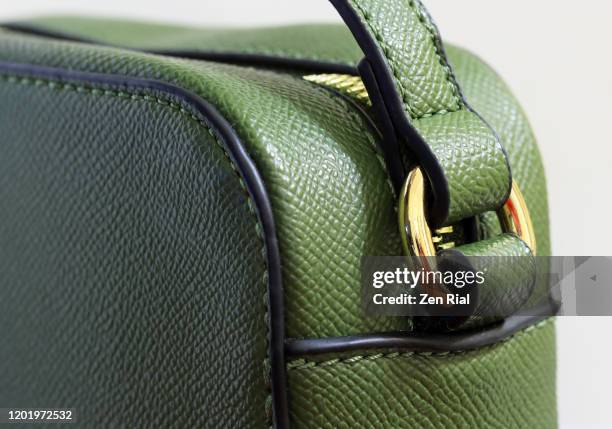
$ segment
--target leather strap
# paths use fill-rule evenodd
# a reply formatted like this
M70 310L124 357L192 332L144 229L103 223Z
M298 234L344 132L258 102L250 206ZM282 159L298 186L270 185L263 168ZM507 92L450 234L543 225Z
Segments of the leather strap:
M429 179L433 200L429 209L428 218L432 227L448 224L499 208L507 199L511 186L511 173L506 154L492 128L468 106L446 58L437 28L420 2L415 0L330 0L345 21L365 54L358 68L383 125L386 152L400 154L399 143L404 144L417 159Z
M481 241L460 246L456 248L441 251L438 256L438 261L443 271L456 270L478 272L484 273L484 283L477 286L471 286L452 290L451 293L468 296L470 303L460 307L460 312L447 306L440 306L438 317L414 318L418 330L436 331L461 330L483 326L502 320L522 310L531 297L534 291L537 270L535 257L528 246L516 234L506 233ZM450 315L445 317L445 313Z

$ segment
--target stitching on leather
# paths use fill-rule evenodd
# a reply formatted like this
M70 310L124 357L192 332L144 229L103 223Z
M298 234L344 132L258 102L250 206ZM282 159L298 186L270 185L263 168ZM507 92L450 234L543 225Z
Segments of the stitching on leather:
M458 106L457 110L461 110L463 106L463 103L458 84L454 78L449 63L441 49L441 41L437 31L431 20L420 1L413 0L409 0L409 4L415 11L419 20L426 28L430 35L436 55L440 64L444 69L447 81L451 86L453 95ZM427 117L427 114L421 117Z
M439 63L445 71L446 79L451 86L451 90L454 101L458 106L453 109L442 109L438 111L421 115L415 114L410 106L405 88L401 84L401 78L399 74L398 66L394 60L390 58L385 47L385 42L383 38L379 33L372 25L370 16L365 9L360 6L357 1L350 2L359 10L366 24L380 45L379 46L382 52L389 63L392 72L397 81L398 86L407 111L414 120L449 113L456 111L462 110L463 106L462 99L459 92L458 85L452 77L452 73L448 64L439 48L438 37L435 31L424 14L422 8L418 6L414 0L408 0L408 5L415 13L418 19L430 35L434 50Z
M91 87L47 79L1 74L0 81L22 85L45 87L55 90L67 91L98 96L107 96L134 101L144 101L157 104L174 110L203 126L221 150L238 179L242 190L247 198L247 208L254 218L256 234L262 243L261 254L263 259L264 271L262 278L265 287L264 300L266 332L266 358L264 362L264 383L267 394L265 405L265 414L267 427L272 427L272 407L270 379L269 348L268 340L270 332L268 309L268 275L267 252L263 229L252 198L244 181L238 169L222 143L209 125L203 120L180 104L155 96L143 94L136 94L125 91L110 90Z
M415 356L436 357L440 358L449 357L453 357L480 351L486 351L503 344L507 343L513 339L526 336L544 327L552 322L555 318L550 318L514 334L500 341L478 349L441 352L400 352L369 354L353 356L349 358L339 358L322 361L316 361L305 359L298 359L287 363L287 368L291 371L307 369L318 367L331 367L335 365L349 365L364 361L373 361L383 359L394 359L407 358Z

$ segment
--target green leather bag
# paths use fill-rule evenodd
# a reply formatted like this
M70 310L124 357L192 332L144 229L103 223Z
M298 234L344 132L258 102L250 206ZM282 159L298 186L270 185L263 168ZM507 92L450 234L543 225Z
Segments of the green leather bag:
M541 159L525 115L505 84L483 61L463 49L442 43L431 18L417 0L331 0L347 25L307 25L242 30L204 29L89 18L38 18L0 26L0 400L0 407L75 408L79 427L180 427L445 428L450 427L551 428L556 426L554 323L545 315L507 317L447 330L422 330L411 318L366 316L360 304L360 269L363 256L404 254L398 223L398 200L408 173L418 166L425 176L426 221L440 233L438 247L468 255L523 254L532 257L536 250L517 235L503 232L494 213L508 200L513 180L521 188L532 219L538 255L550 254L546 188ZM517 287L525 273L505 266L503 287Z

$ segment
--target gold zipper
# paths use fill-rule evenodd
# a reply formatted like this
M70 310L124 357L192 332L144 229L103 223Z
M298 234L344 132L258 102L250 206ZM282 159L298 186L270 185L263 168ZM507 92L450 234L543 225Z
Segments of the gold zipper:
M371 101L364 84L361 78L357 76L338 74L316 74L302 77L306 80L313 83L331 88L347 95L358 101L371 106Z

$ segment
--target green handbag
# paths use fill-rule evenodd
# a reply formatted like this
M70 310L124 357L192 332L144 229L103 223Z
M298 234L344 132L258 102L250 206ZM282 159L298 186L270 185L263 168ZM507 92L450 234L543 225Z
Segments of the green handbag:
M331 0L347 25L308 25L242 30L204 29L88 18L39 18L0 26L0 187L0 407L74 408L78 427L334 427L445 428L449 427L556 428L554 323L546 311L525 316L508 311L503 318L425 329L409 317L367 316L361 308L361 258L417 251L414 237L399 232L397 219L423 203L416 214L426 233L422 238L428 254L448 251L464 255L522 255L528 259L550 253L546 188L541 158L525 115L505 84L483 61L461 48L443 44L429 15L417 0ZM511 291L530 278L532 271L505 266L498 285ZM497 220L510 200L530 216Z

